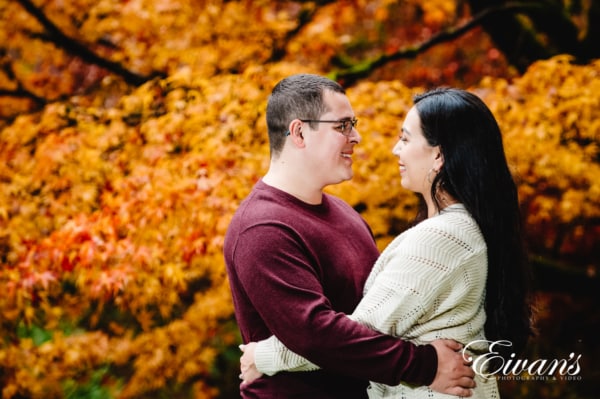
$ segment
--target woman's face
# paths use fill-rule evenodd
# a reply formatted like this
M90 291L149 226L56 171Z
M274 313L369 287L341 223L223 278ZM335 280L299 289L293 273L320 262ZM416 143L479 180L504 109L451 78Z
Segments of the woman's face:
M393 154L399 158L399 165L401 177L401 183L403 187L414 192L419 193L426 197L430 196L431 190L431 182L442 165L442 157L438 146L430 146L422 133L421 122L417 109L414 105L409 111L404 121L401 135L393 150Z

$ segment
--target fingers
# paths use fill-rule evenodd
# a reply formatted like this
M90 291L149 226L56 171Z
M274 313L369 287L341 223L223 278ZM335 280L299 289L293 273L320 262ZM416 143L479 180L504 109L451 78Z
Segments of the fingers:
M466 362L462 360L457 359L453 368L448 372L452 372L457 379L463 377L467 377L471 378L471 379L475 377L475 372L472 366L472 362Z
M242 380L242 384L245 384L250 383L257 379L262 377L264 375L255 368L249 368L245 370L244 370L239 374L239 378Z
M463 373L464 377L468 378L472 380L475 376L475 373L471 365L465 365L465 369Z
M473 393L472 389L476 387L476 383L473 378L467 377L462 377L456 381L453 381L451 386L448 386L442 389L433 385L429 387L437 391L442 392L449 395L454 395L462 397L470 397Z
M456 368L452 372L452 377L450 385L464 388L471 389L476 387L475 377L475 373L472 367L468 365L462 365Z
M462 397L471 397L473 394L471 390L458 387L454 387L446 391L447 394Z
M430 343L436 350L438 357L438 366L436 375L430 387L435 391L447 394L468 397L472 396L472 389L477 386L474 379L475 373L472 367L472 356L461 351L463 345L453 340L437 340Z
M457 385L458 388L462 388L468 390L472 389L476 387L476 383L474 379L469 377L463 377L458 380Z
M453 350L454 351L458 351L462 350L462 344L459 343L459 342L452 340L442 340L442 341L448 348Z
M242 381L242 384L248 384L264 375L256 368L256 364L254 362L254 349L257 343L251 342L250 343L239 345L240 350L244 353L242 355L240 358L240 372L239 377Z

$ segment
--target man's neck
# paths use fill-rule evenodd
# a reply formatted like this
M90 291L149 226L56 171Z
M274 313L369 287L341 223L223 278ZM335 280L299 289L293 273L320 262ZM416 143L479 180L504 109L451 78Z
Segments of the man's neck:
M291 175L282 170L275 170L272 167L262 179L264 183L287 193L306 203L313 205L321 204L323 195L322 189L310 186L310 182L301 178L297 174Z

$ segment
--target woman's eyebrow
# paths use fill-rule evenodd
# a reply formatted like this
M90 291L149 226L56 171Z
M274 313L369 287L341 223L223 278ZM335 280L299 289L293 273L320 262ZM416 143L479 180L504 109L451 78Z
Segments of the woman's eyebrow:
M407 134L410 135L412 134L410 132L406 127L402 126L401 130L402 132Z

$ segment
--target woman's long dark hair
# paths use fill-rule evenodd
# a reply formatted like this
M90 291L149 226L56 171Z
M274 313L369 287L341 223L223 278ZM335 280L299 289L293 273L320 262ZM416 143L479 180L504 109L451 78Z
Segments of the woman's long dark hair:
M437 204L437 191L441 189L463 204L477 222L486 242L488 254L488 269L485 304L486 316L485 331L488 341L509 340L513 346L494 349L505 349L500 354L506 359L513 353L521 353L533 331L530 295L530 274L522 234L522 222L519 208L517 188L506 161L500 129L492 113L482 100L472 93L460 89L440 88L416 96L414 102L421 121L422 132L431 146L439 146L444 159L443 167L433 180L431 196ZM423 218L423 208L418 217Z

